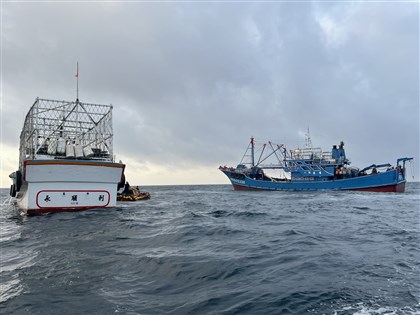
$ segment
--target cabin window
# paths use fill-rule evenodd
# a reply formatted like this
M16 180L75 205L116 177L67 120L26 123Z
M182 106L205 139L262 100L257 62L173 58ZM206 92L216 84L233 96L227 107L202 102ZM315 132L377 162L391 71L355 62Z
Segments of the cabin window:
M313 165L310 167L314 170L319 170L319 167L315 165Z
M244 174L232 173L231 177L235 179L241 180L245 179L245 178Z
M302 169L306 171L309 171L311 169L307 166L302 166Z

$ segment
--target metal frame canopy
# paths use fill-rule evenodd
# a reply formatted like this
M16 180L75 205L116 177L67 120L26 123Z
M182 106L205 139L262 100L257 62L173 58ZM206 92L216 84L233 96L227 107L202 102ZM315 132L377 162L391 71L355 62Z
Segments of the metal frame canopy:
M27 114L20 137L20 159L19 164L22 166L23 161L29 159L54 158L68 158L68 155L51 148L61 142L67 146L79 146L83 151L82 157L85 159L97 159L113 161L113 148L112 105L107 105L83 103L78 100L72 102L37 98Z
M269 141L266 143L259 143L252 137L250 142L239 164L248 165L251 167L258 167L264 169L280 169L288 167L290 162L301 160L312 161L316 163L326 163L331 164L332 155L331 151L324 151L318 147L311 147L292 149L288 150L284 144L279 144ZM311 145L312 143L310 140L305 143Z

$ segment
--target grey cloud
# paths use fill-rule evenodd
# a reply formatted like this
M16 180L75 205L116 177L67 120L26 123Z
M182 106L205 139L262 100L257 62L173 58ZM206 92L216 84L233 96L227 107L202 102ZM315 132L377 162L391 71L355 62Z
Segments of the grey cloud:
M342 4L308 3L122 3L55 4L46 3L5 3L3 17L3 118L28 109L36 96L64 99L75 99L74 62L80 61L81 101L114 104L115 153L133 156L141 162L151 161L165 165L217 165L239 161L250 135L263 139L295 140L299 131L311 128L314 144L327 148L343 139L348 146L349 155L359 164L392 161L400 155L413 155L419 159L419 60L419 14L414 4L382 3ZM4 136L2 142L17 141L16 124L2 121ZM320 16L332 23L332 34L327 34L320 23Z

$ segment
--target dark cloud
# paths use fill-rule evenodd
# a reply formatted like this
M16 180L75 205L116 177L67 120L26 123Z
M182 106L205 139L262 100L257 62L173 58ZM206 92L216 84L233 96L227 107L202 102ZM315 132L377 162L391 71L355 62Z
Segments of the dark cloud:
M174 167L213 166L238 162L250 136L288 142L291 147L297 145L297 139L307 127L311 128L313 143L328 149L331 144L345 140L350 157L360 166L373 162L393 162L399 156L414 156L418 166L419 156L419 13L415 3L216 3L4 3L2 15L3 143L16 146L23 117L36 96L59 99L75 99L75 63L80 62L80 97L82 101L114 104L115 154L132 158L140 163L151 163Z

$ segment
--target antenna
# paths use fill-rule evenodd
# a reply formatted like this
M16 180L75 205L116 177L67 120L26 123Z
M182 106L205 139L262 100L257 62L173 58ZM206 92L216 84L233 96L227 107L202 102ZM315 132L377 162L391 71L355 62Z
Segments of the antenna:
M309 127L308 127L306 135L306 139L305 143L307 148L312 148L312 143L310 133Z
M79 66L77 61L77 65L76 76L75 74L77 83L76 93L76 97L77 95L76 100L78 103L79 99L79 88L78 84L79 70Z

